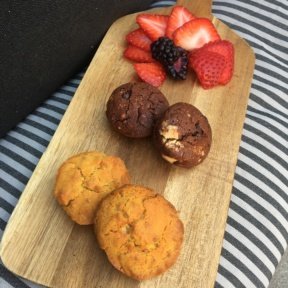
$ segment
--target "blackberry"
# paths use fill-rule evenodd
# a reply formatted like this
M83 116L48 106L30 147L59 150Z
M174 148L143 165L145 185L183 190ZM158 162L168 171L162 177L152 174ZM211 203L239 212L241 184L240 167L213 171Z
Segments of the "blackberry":
M180 47L176 47L178 48L179 58L171 65L169 65L165 66L166 70L170 76L171 75L173 79L180 79L185 80L187 75L188 67L188 55L187 51L186 51Z
M172 40L166 37L161 37L156 41L154 41L151 45L151 47L152 57L160 62L165 66L168 65L172 65L179 57L179 52L177 48L174 44Z
M166 37L160 37L159 39L151 44L152 57L162 63L167 72L172 78L177 79L181 79L185 80L186 78L188 67L188 53L182 48L174 45L174 42L170 39Z

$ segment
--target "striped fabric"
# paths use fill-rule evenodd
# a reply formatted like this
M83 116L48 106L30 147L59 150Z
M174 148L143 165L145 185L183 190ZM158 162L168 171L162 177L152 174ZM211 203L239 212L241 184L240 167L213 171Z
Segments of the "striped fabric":
M256 65L240 148L227 224L215 287L232 288L236 287L257 288L268 287L271 278L287 246L288 234L288 90L288 1L274 0L215 0L213 4L213 14L227 24L250 43L256 54ZM84 73L78 75L64 86L24 121L0 141L0 238L18 199L40 158L46 148ZM0 287L40 287L17 277L0 265ZM175 1L155 1L153 7L174 5Z

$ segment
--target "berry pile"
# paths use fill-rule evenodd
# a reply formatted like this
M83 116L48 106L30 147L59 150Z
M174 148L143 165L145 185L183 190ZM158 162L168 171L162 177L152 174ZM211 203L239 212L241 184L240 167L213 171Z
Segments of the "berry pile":
M232 43L226 40L221 40L213 24L209 19L196 17L188 10L182 6L175 6L172 10L170 16L151 14L138 14L136 21L140 27L126 35L128 45L124 53L124 57L134 62L135 71L142 80L157 87L163 84L167 75L172 78L185 80L188 72L189 68L194 71L201 85L205 90L220 85L226 85L231 79L233 74L234 60L234 48Z
M164 65L171 65L178 60L179 56L179 54L178 47L175 46L172 40L167 37L160 37L160 38L152 43L151 46L152 57L160 62Z
M167 72L172 78L185 80L186 78L188 66L188 53L182 48L174 45L173 41L167 37L161 37L157 39L159 40L154 41L151 45L152 57L157 60L163 65Z

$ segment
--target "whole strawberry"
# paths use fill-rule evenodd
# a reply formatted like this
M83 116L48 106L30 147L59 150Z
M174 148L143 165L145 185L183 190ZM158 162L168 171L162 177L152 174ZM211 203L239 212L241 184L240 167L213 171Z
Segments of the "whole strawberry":
M200 83L205 89L211 88L217 85L224 85L228 83L231 79L233 74L234 66L234 47L232 43L226 40L217 40L206 44L202 47L190 53L189 60L189 65L196 73ZM202 75L205 68L205 77ZM209 69L209 65L211 66ZM207 79L211 79L208 81Z
M210 42L205 45L201 48L201 51L207 51L214 52L220 54L225 57L225 67L223 72L219 80L219 84L225 85L226 84L231 80L233 74L234 66L234 47L232 43L226 40L218 40L216 41Z
M219 53L207 51L199 51L196 56L192 54L190 58L190 65L195 72L199 81L201 85L204 89L209 89L216 86L220 84L219 80L224 70L225 66L225 57Z

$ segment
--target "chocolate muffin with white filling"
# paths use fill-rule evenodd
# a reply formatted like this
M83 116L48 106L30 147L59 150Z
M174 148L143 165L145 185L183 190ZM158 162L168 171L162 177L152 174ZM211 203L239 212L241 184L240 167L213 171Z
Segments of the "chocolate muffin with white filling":
M167 161L175 165L187 168L190 168L199 164L206 158L210 150L212 139L212 133L210 125L206 117L195 107L187 103L177 103L169 107L155 126L153 138L155 145L160 152L162 157Z

